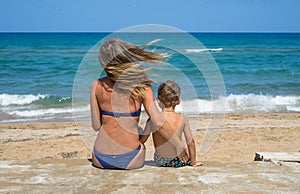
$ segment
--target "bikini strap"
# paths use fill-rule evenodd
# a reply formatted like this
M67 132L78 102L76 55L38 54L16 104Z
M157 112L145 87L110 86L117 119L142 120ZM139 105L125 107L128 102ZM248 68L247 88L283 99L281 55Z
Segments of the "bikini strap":
M106 115L116 117L136 117L140 116L141 110L141 109L138 110L134 112L128 113L117 112L113 112L105 111L101 109L101 111L100 109L102 115Z

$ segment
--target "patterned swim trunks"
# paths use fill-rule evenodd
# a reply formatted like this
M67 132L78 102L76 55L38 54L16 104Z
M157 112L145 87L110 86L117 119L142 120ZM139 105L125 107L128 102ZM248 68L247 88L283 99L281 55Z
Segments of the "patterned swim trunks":
M188 165L190 161L189 160L186 162L180 162L178 158L177 157L175 158L169 158L160 156L156 153L154 153L154 160L158 166L165 167L181 167L186 166Z

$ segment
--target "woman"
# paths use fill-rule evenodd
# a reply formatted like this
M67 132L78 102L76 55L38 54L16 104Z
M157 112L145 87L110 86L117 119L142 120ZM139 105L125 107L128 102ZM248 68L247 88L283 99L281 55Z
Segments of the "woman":
M93 151L93 162L97 167L102 168L133 169L142 167L145 159L145 146L139 142L138 124L142 104L147 113L155 125L161 126L159 131L165 138L172 139L171 143L176 146L177 152L182 161L186 161L187 157L184 146L177 137L172 137L172 128L167 122L165 123L154 102L154 98L150 80L146 74L147 69L143 69L139 62L154 63L165 58L164 54L145 51L146 47L142 48L130 43L124 41L120 39L112 38L103 42L98 56L99 60L107 75L106 77L96 80L92 83L90 97L92 120L92 126L94 130L98 132Z

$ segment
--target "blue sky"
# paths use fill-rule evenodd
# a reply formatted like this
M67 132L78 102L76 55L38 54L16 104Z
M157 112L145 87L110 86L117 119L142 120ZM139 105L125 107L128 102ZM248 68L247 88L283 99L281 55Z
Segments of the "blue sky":
M0 32L83 32L111 32L134 25L147 24L161 24L173 26L185 31L210 32L300 32L300 0L102 0L0 0Z

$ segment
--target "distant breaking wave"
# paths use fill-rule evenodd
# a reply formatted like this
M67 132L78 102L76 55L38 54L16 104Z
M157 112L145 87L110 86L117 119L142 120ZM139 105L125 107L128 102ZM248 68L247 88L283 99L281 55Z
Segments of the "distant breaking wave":
M186 52L194 53L205 52L211 52L209 51L213 52L216 52L221 51L224 49L222 48L214 48L210 49L185 49Z

